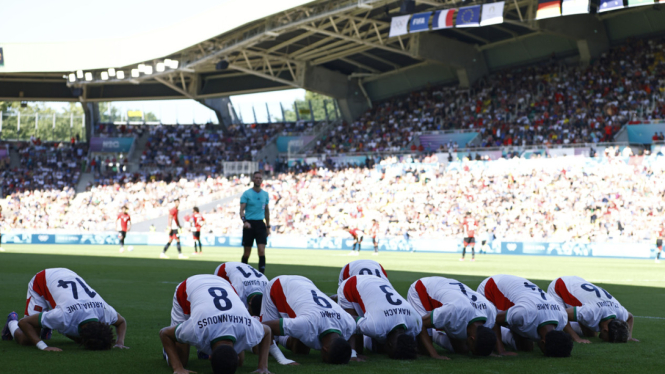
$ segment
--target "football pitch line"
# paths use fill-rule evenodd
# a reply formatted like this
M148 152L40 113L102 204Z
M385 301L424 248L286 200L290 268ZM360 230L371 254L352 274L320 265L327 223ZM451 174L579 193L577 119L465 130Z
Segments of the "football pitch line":
M645 316L633 316L636 318L653 319L661 320L665 320L665 317L661 317Z

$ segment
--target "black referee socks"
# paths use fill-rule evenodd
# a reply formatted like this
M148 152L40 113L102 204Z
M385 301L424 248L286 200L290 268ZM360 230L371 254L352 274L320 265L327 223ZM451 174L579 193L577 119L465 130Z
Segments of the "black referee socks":
M258 269L263 275L265 272L265 267L266 263L265 256L259 256L259 266L258 264L259 269Z

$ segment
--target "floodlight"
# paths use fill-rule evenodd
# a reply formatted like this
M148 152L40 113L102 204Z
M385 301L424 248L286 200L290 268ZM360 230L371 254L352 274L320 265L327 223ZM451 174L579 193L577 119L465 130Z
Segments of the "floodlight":
M156 64L156 71L159 72L163 72L165 69L165 64L161 62Z
M93 80L93 76L91 72L87 72L86 71L85 76L86 81L91 81Z
M78 70L76 73L76 75L78 79L82 79L84 76L83 72L82 70Z
M108 72L104 71L102 72L101 73L101 79L103 80L107 80L109 79L109 75Z
M76 75L74 73L70 73L69 76L69 82L75 82L76 78Z
M109 68L108 70L108 74L110 77L114 77L116 74L116 70L113 68Z
M145 72L146 65L144 64L139 64L138 67L137 71L138 70L140 72Z
M138 69L132 69L131 72L131 76L135 78L139 77L140 73Z
M144 69L144 73L149 75L153 73L153 67L149 65L146 65Z
M123 79L125 78L125 74L124 71L117 71L116 75L117 77L117 79Z

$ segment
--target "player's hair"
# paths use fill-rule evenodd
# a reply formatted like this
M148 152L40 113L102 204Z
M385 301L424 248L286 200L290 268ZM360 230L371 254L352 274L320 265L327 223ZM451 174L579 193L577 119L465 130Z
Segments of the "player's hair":
M628 339L629 333L629 329L628 324L624 321L613 319L608 324L608 342L613 343L626 343Z
M100 322L94 321L83 324L80 328L81 345L88 350L108 350L112 348L115 343L113 332L110 326Z
M252 298L249 307L250 305L250 313L252 316L256 316L260 315L262 304L263 295L261 294L257 294Z
M329 354L329 363L335 365L347 364L351 357L352 349L350 344L342 337L338 337L333 340L330 345Z
M214 374L233 374L236 372L238 364L238 356L233 347L229 345L220 345L214 349L210 358L213 371Z
M179 198L175 198L173 201L175 204L175 202L179 202Z
M253 174L254 177L256 174L261 174L262 176L262 172L260 171L255 171Z
M560 331L553 330L549 332L545 335L545 355L548 357L570 357L573 348L573 344L572 337L567 333Z
M126 205L122 207L122 210L128 210L128 208Z
M199 208L197 207L193 207L193 211L197 212L198 213L199 212Z
M417 346L415 338L411 336L406 334L404 329L395 329L389 333L388 339L395 339L394 345L394 349L389 353L389 357L393 359L402 360L413 360L417 358ZM390 337L392 334L396 334L395 338Z
M496 336L495 332L491 329L485 326L478 326L476 330L475 349L475 353L479 356L489 356L495 348L496 344Z

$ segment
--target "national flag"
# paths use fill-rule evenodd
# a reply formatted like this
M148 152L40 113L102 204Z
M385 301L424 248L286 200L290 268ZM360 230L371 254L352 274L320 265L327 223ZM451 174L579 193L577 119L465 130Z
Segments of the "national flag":
M628 7L642 6L649 5L653 5L655 1L651 0L628 0Z
M390 31L389 32L389 37L392 37L407 34L408 32L408 26L411 15L401 16L393 17L391 21Z
M475 6L461 7L457 14L456 23L456 27L460 28L463 27L480 27L480 12L481 8L480 4Z
M624 8L623 0L600 0L600 7L598 8L598 12L603 12L612 10L616 10Z
M548 18L556 17L561 15L561 0L538 0L538 6L536 14L536 19L538 20Z
M505 2L503 1L500 2L484 4L482 6L481 20L480 25L484 26L503 23L503 14Z
M454 16L456 9L447 9L445 10L440 10L435 12L434 17L432 23L432 30L451 28L453 27L453 22Z
M589 14L589 0L563 0L562 7L562 15Z
M411 19L409 32L411 33L425 31L429 31L429 20L432 12L426 12L422 13L414 14Z

